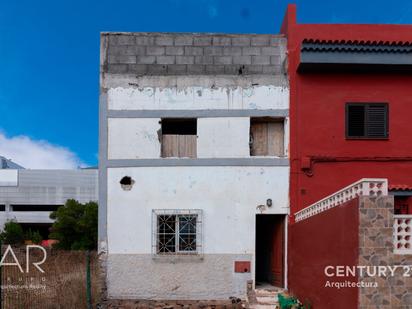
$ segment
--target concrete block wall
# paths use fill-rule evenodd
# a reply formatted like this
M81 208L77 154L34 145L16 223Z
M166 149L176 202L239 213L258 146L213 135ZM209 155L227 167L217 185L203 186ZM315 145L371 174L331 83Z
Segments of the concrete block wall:
M145 75L249 75L260 74L275 75L281 73L286 47L286 39L280 35L256 34L241 34L237 35L219 34L195 34L173 33L112 33L102 33L102 37L107 37L105 49L105 59L102 71L107 73Z

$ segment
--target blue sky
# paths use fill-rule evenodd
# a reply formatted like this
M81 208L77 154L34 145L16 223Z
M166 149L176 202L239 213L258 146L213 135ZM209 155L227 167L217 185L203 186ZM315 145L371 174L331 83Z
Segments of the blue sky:
M98 134L98 109L99 31L153 31L249 33L278 33L288 1L262 0L122 0L115 1L101 0L63 0L14 1L0 0L0 154L12 158L16 162L33 168L46 167L55 168L97 164ZM350 0L328 1L302 0L294 2L298 5L298 21L308 23L412 23L412 4L409 0L391 1L356 1Z

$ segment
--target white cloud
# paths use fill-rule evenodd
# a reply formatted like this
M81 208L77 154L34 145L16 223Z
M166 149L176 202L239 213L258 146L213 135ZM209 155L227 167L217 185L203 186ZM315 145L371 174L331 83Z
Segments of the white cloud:
M58 145L54 145L44 140L34 140L26 136L19 136L9 137L0 131L0 156L3 156L26 168L35 169L75 169L80 166L84 166L84 164L75 153L64 147Z

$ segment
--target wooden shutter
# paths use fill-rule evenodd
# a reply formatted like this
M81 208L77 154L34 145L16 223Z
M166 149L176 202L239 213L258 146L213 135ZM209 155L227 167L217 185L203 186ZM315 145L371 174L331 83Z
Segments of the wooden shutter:
M347 104L346 113L346 136L349 138L384 138L388 137L388 104L384 103L353 103Z
M367 124L366 128L367 132L367 136L373 138L382 138L387 137L387 104L369 104L367 110Z
M250 131L251 135L251 156L284 156L284 127L283 122L277 121L258 122L252 122Z
M196 141L197 135L174 135L168 134L162 136L162 157L183 157L196 158Z

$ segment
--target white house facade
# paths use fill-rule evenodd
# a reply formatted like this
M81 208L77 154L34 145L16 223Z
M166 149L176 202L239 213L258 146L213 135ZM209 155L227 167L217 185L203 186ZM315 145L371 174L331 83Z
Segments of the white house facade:
M289 130L289 88L284 69L286 42L283 37L272 35L171 34L166 33L103 33L101 37L99 171L99 250L106 258L106 280L108 297L113 299L226 299L231 296L245 297L247 289L263 282L285 287L286 277L286 217L288 213L289 167L288 152Z

